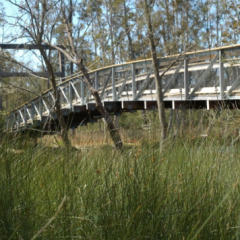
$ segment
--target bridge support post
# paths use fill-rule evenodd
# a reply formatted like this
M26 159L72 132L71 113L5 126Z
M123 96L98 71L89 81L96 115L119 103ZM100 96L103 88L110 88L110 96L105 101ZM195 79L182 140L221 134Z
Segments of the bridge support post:
M220 49L219 54L219 75L220 91L220 100L223 100L224 98L225 83L224 78L224 71L223 73L224 68L222 60L223 56L223 53Z
M133 62L132 67L132 100L134 100L136 96L136 89L135 74L135 66Z
M116 93L115 78L115 69L113 66L112 71L112 101L116 101Z
M188 60L186 57L184 60L184 82L185 96L185 100L189 99L188 98L189 92L189 80L188 65Z
M208 110L210 110L210 104L209 100L206 101L207 109Z

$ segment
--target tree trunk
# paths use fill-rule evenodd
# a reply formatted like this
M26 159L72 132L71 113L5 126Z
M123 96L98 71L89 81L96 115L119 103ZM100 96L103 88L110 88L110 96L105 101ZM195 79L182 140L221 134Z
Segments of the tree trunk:
M53 68L44 50L44 48L43 50L40 43L39 45L39 49L44 60L48 71L51 77L50 78L52 84L54 99L55 97L55 104L54 109L58 119L61 129L60 134L64 143L65 146L67 147L71 147L71 143L68 137L68 128L66 123L61 113L60 98L59 93L57 89L57 85L55 76Z
M129 59L133 60L134 58L135 60L135 56L132 43L132 39L130 34L128 22L127 15L126 1L124 1L124 24L125 32L127 36L128 40L128 51Z
M113 25L113 11L112 6L113 4L111 0L109 2L109 6L110 22L110 31L111 47L112 63L113 64L115 64L115 55L114 40Z
M98 92L97 90L93 88L90 77L83 63L82 59L78 54L76 47L74 43L71 31L72 31L67 20L64 10L63 12L63 16L69 43L71 47L71 54L70 54L65 50L55 45L50 45L62 52L69 60L77 65L79 70L81 71L85 78L83 80L87 85L89 90L94 98L96 104L96 108L99 112L103 118L108 127L110 134L116 148L116 149L121 150L123 145L122 142L120 135L116 129L113 123L113 121L109 114L103 106Z
M146 115L146 111L145 110L141 110L142 117L144 125L148 125L148 120Z
M60 135L61 135L63 141L65 146L67 147L71 147L71 143L68 136L68 128L66 123L61 113L61 109L60 105L59 96L58 99L56 102L55 111L57 115L61 129Z
M105 108L103 107L98 91L92 87L89 75L86 69L81 60L78 64L77 63L79 69L83 74L86 79L85 78L85 83L87 84L90 91L95 100L96 106L96 108L99 112L103 118L107 126L110 133L110 135L113 141L116 148L116 149L121 150L122 150L123 145L122 142L120 135L118 131L115 127L113 123L113 120Z
M164 104L163 100L162 83L161 78L159 75L159 65L156 52L156 47L154 41L154 37L152 24L150 14L150 7L146 0L144 0L145 8L145 12L148 28L148 33L149 41L151 49L151 53L152 57L153 65L155 79L156 91L156 95L158 107L158 112L160 123L161 136L160 137L160 151L162 150L163 146L163 141L165 140L167 132L166 121Z

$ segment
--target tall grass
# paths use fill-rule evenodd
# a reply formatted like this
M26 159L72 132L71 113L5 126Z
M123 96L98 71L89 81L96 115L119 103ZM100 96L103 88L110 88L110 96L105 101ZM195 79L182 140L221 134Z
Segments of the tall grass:
M124 148L123 154L116 152L109 146L104 146L87 151L69 152L61 148L53 149L40 146L34 148L30 146L25 146L24 152L16 154L11 148L16 148L16 143L5 141L1 147L0 158L0 239L125 239L239 239L240 231L240 223L239 174L240 170L239 159L240 150L239 146L221 142L217 139L197 139L193 140L178 138L167 142L165 151L159 154L158 145L147 141L143 142L141 146Z

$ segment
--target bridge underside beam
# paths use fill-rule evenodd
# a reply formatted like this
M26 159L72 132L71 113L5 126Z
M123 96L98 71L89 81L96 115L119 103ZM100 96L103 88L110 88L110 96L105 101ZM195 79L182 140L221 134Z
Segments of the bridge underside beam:
M16 116L11 115L8 121L9 131L15 132L18 131L36 131L37 136L42 130L43 135L49 134L53 134L60 130L60 125L56 114L52 114L52 116L46 115L42 115L40 119L36 119L32 118L27 121L24 115L20 110ZM189 100L187 101L183 100L168 100L163 102L166 109L177 109L181 110L188 109L204 109L208 110L213 109L219 111L223 109L240 109L240 100L194 100L196 101ZM62 108L61 112L69 128L76 127L89 123L93 123L102 117L95 107L95 103L88 103L87 105L81 106L73 106L72 112L70 108ZM108 110L110 114L119 115L124 112L134 112L137 110L157 110L157 101L152 101L119 101L103 102L104 107ZM43 125L45 128L43 129Z

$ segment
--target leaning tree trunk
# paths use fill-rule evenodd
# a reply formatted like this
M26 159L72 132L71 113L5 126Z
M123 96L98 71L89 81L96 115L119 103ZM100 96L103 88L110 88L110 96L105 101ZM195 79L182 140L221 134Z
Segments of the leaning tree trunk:
M64 23L65 25L68 38L68 41L71 47L71 54L69 54L66 50L54 45L48 43L48 44L57 49L65 55L69 60L77 65L79 70L81 71L85 78L83 80L87 85L91 93L95 100L96 106L96 108L99 112L103 118L107 126L110 133L110 135L113 141L116 148L116 149L121 150L123 146L121 138L119 133L115 127L113 123L113 121L106 109L104 108L97 90L93 88L90 77L83 63L82 59L78 54L76 46L74 43L72 35L72 31L71 26L70 26L68 21L64 10L62 11Z
M58 118L61 129L61 130L60 134L65 146L67 147L71 147L72 146L68 136L68 128L64 118L63 117L61 113L61 109L59 97L60 96L57 96L55 108L55 112ZM56 94L58 95L58 93Z
M85 82L88 86L89 89L91 93L94 98L96 104L96 108L99 112L103 118L107 126L111 137L113 141L116 148L116 149L121 150L122 150L123 145L122 142L120 135L118 131L113 123L113 120L107 111L104 107L101 101L98 91L92 87L90 77L81 59L77 64L79 69L83 74L85 78Z

